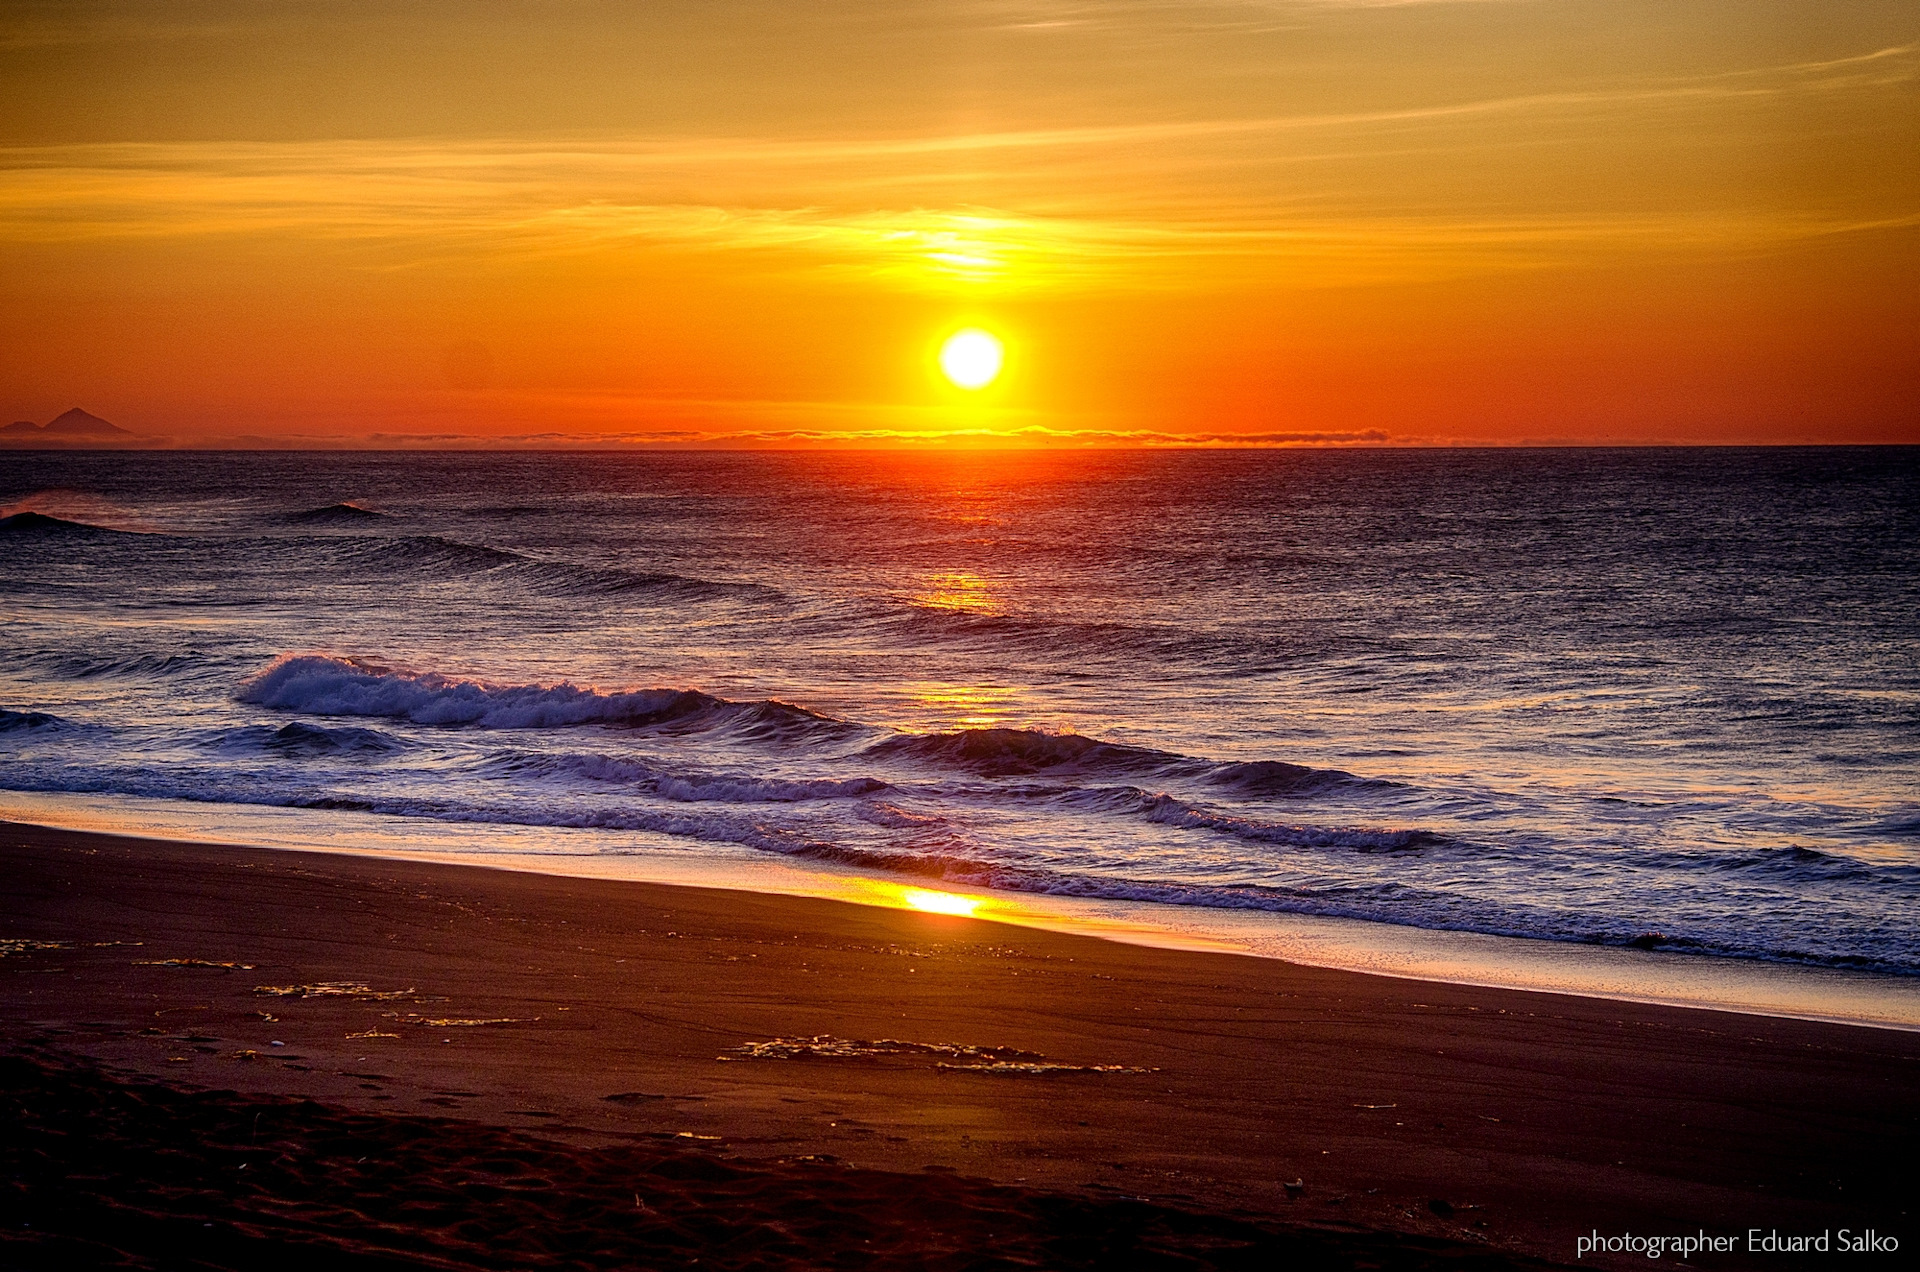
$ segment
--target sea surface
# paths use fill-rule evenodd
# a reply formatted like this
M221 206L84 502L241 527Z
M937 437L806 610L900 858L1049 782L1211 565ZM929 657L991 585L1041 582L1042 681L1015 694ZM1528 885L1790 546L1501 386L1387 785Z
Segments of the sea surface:
M601 857L690 850L873 869L938 886L1355 918L1418 927L1920 975L1920 448L1668 450L1005 452L918 454L0 453L0 790L355 811L408 827L487 823L476 856L517 827L542 851Z

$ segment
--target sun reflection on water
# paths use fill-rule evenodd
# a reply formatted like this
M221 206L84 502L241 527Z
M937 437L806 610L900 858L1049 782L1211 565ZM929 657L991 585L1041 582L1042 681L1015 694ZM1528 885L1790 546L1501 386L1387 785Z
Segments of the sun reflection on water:
M971 728L992 727L1004 724L1015 714L1017 692L1008 686L959 684L948 682L918 684L909 687L913 703L935 727L961 726Z
M901 899L908 907L925 912L972 917L981 904L981 899L936 890L909 888L902 893Z
M986 579L963 570L930 575L923 580L911 603L925 607L981 614L998 614L1002 610Z

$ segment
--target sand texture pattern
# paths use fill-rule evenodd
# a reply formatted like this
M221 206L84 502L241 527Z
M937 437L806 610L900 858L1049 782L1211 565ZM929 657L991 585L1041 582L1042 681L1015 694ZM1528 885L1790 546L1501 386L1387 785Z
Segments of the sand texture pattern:
M1920 1127L1920 1035L1388 979L1235 956L1149 949L956 918L825 902L315 854L167 843L0 826L0 991L9 1123L7 1260L21 1266L72 1266L129 1255L132 1266L261 1267L268 1247L282 1266L677 1266L698 1247L703 1267L1108 1267L1122 1248L1166 1266L1503 1266L1535 1257L1571 1263L1576 1232L1866 1228L1899 1232L1910 1222L1914 1179L1906 1154ZM193 1255L168 1262L150 1244L192 1240Z
M1287 1225L1114 1197L1051 1193L947 1175L863 1170L816 1158L742 1162L670 1146L579 1148L479 1124L415 1117L357 1115L309 1100L178 1091L150 1084L122 1084L9 1056L0 1060L0 1113L15 1130L1 1155L10 1185L0 1251L10 1266L52 1269L112 1265L232 1268L623 1268L695 1265L720 1269L837 1267L947 1270L1002 1268L1401 1268L1518 1269L1529 1263L1454 1241Z

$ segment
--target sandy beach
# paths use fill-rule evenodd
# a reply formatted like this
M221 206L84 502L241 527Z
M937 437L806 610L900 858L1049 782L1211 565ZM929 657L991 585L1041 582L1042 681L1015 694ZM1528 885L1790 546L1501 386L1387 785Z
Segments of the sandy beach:
M285 1179L257 1194L214 1188L231 1210L198 1230L397 1259L393 1266L563 1266L576 1256L485 1240L486 1215L504 1215L484 1162L549 1154L541 1198L631 1196L637 1209L596 1219L637 1240L636 1215L698 1247L718 1266L809 1265L850 1240L866 1266L1098 1266L1097 1232L1186 1266L1234 1266L1258 1249L1317 1251L1334 1265L1574 1260L1579 1234L1741 1234L1740 1248L1702 1265L1780 1267L1784 1256L1744 1252L1746 1230L1905 1232L1912 1174L1899 1165L1920 1121L1920 1034L1371 977L1240 956L1151 949L966 919L810 900L281 851L173 843L7 825L4 830L6 1088L20 1118L62 1145L56 1110L87 1107L129 1145L157 1136L222 1151L195 1168L230 1180L271 1164L223 1138L222 1119L319 1117L314 1105L246 1104L257 1096L309 1099L407 1175L366 1189L434 1194L413 1216L373 1223L364 1207L314 1200L346 1177L285 1167L312 1154L275 1141ZM147 1196L138 1152L101 1173L53 1180L42 1148L17 1164L6 1237L22 1266L104 1231L88 1199L151 1224L200 1204L180 1188ZM825 1198L864 1235L790 1232L775 1212L785 1205L828 1222L806 1198ZM666 1223L676 1205L743 1233L774 1223L784 1247ZM645 1187L609 1154L640 1153L667 1171ZM516 1225L578 1226L537 1208ZM167 1091L236 1092L180 1106ZM1583 1265L1646 1266L1622 1254Z

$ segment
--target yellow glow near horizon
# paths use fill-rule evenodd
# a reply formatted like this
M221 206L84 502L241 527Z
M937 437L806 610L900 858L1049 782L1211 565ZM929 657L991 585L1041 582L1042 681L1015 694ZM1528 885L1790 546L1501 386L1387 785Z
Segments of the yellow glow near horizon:
M919 889L907 889L901 897L909 907L926 912L968 917L972 916L981 903L980 899L939 891Z
M984 388L997 378L1003 365L1004 351L1000 340L988 332L975 328L969 328L955 333L944 342L939 354L939 361L942 371L951 382L962 389L975 390Z
M204 0L184 4L13 4L0 19L6 100L0 175L0 420L45 420L78 403L158 447L691 449L1901 443L1920 442L1920 208L1914 167L1886 157L1920 152L1920 53L1910 0L1756 7L1751 0L1678 0L1658 5L1223 0L1090 6L891 2L736 6L717 24L692 0L644 5L333 1L323 8Z

